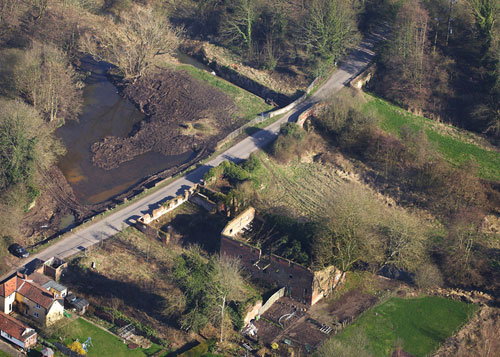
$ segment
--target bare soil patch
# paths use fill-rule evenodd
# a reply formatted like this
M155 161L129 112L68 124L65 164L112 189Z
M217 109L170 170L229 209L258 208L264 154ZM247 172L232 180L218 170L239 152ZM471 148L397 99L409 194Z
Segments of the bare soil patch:
M165 155L174 155L183 153L189 150L197 151L203 148L213 148L218 141L238 125L234 118L237 108L232 99L226 94L194 78L185 72L163 69L126 86L124 90L124 95L135 103L143 113L150 117L146 120L142 121L129 136L125 138L109 136L91 146L93 163L101 168L108 169L116 168L122 163L128 161L141 154L151 151L159 152ZM185 131L186 128L205 125L210 122L210 130Z

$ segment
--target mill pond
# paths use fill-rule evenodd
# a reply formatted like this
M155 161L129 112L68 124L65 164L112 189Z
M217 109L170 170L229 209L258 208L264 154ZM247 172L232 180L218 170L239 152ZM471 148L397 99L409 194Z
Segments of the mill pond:
M57 130L57 134L66 147L67 153L59 159L58 165L72 188L77 198L84 204L96 204L107 200L125 191L139 182L145 177L188 161L193 156L193 152L189 151L180 155L167 156L151 151L138 156L133 159L122 164L117 168L106 170L95 166L92 161L91 145L107 136L126 137L132 132L135 125L146 117L128 100L122 97L106 75L110 65L103 62L97 62L87 57L82 60L81 69L91 74L86 78L83 93L84 103L82 113L77 121L68 122Z

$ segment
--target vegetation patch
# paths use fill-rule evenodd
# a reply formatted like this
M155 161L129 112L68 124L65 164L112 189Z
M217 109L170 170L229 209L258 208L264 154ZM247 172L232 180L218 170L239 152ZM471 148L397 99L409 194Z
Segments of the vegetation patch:
M364 334L367 338L366 350L376 356L388 356L398 347L414 356L426 356L437 348L445 339L451 335L468 320L477 309L476 305L450 300L439 297L428 296L412 299L392 298L386 302L366 312L355 322L329 341L327 345L339 341L348 347L359 334Z
M402 131L410 129L416 132L424 129L428 139L442 155L444 159L452 165L458 167L466 161L472 159L479 164L479 176L484 179L497 181L500 180L500 152L496 149L490 146L478 136L466 131L462 131L451 126L439 123L434 121L420 116L414 115L382 99L366 95L370 100L365 105L364 109L366 113L376 113L380 120L380 127L387 132L401 136Z

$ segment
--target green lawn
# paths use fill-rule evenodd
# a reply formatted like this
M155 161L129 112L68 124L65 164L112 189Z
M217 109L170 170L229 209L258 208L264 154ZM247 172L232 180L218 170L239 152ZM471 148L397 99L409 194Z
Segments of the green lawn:
M10 357L10 355L5 352L4 353L1 349L0 352L0 357Z
M252 119L260 113L265 112L273 108L273 107L265 103L263 99L229 82L217 76L215 76L206 71L190 65L179 65L177 68L188 72L191 76L203 81L227 94L232 98L239 109L239 113L241 117L249 120Z
M472 133L422 117L414 115L379 98L366 94L368 101L365 105L365 111L369 113L374 113L380 118L380 125L383 130L398 135L401 133L401 129L405 127L415 130L425 130L429 141L434 144L437 150L442 154L444 159L454 166L458 166L468 159L474 159L479 165L479 177L490 180L500 180L500 153L486 147L486 143L482 144L483 139Z
M113 335L80 318L63 327L63 328L55 333L58 334L65 339L65 343L68 344L77 339L81 342L85 342L89 336L92 339L93 347L89 347L88 356L108 356L119 357L123 356L130 357L136 356L138 357L151 356L161 350L160 346L153 344L150 348L145 350L140 348L133 350L128 349L127 345L123 343L120 339Z
M405 351L415 356L425 356L435 350L444 340L455 332L477 309L477 305L468 304L439 297L429 296L411 299L392 298L386 302L367 311L362 316L333 339L339 339L347 344L361 334L366 335L369 345L365 348L375 356L389 356L398 340Z

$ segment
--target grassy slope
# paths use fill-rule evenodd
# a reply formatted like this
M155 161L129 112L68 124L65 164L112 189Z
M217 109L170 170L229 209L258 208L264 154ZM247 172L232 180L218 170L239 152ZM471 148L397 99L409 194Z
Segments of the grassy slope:
M263 99L219 77L211 74L205 71L190 65L181 65L176 68L187 71L192 76L203 81L229 95L234 100L240 111L240 116L248 120L252 119L260 113L272 109L272 106L266 104Z
M364 333L369 341L368 350L376 356L387 356L393 351L397 340L401 340L404 351L416 356L424 356L435 350L442 342L468 320L472 313L476 311L478 306L437 297L431 296L411 299L393 298L382 304L366 312L355 322L334 338L342 339L348 343L350 338L360 333Z
M262 183L262 190L258 192L261 199L259 202L259 208L264 209L271 209L275 207L285 207L292 216L313 218L321 217L324 210L328 208L329 198L342 186L342 181L334 172L334 168L330 166L326 166L312 162L308 163L304 162L300 162L295 159L286 164L280 164L264 153L259 153L258 156L262 163L262 167L253 175L258 178L260 183Z
M479 165L479 177L489 180L500 180L500 152L487 147L486 143L482 143L480 138L469 132L457 129L451 126L435 122L435 121L411 114L379 98L373 97L367 94L366 96L369 100L365 105L366 112L373 112L377 114L381 120L380 125L383 130L399 135L402 128L406 127L416 130L420 130L424 129L430 142L434 144L437 150L443 155L444 159L454 166L458 166L468 159L474 159Z

